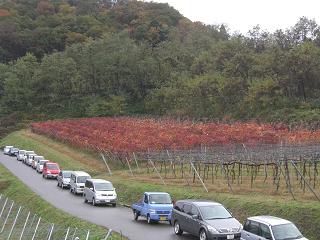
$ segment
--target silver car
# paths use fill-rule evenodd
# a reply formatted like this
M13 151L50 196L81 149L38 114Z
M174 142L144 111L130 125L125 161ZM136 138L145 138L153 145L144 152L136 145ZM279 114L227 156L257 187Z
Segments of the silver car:
M110 204L114 207L116 207L117 199L117 194L111 182L101 179L87 179L85 183L84 194L84 199L85 203L90 202L94 206L100 204Z
M32 157L32 161L31 166L33 169L36 169L37 165L40 160L44 160L45 158L42 156L36 155Z
M70 179L72 171L61 170L57 178L57 186L63 188L67 187L68 189L70 186Z
M181 201L177 201L173 209L172 214L172 222L174 227L174 231L176 235L181 235L184 231L189 233L200 238L200 240L204 240L227 239L233 239L240 240L242 226L238 220L234 218L228 210L224 206L219 203L206 201L190 200L183 200Z
M267 240L265 239L274 240L281 240L285 239L296 240L309 240L304 237L295 225L291 222L287 220L271 216L257 216L255 217L251 217L246 220L244 227L241 233L241 240Z

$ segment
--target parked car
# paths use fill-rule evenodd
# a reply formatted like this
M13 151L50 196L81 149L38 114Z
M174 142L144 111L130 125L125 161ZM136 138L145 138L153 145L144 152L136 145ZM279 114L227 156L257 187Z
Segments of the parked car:
M36 170L38 173L42 173L43 169L43 167L44 163L50 161L48 160L40 160L37 165Z
M23 157L22 162L26 164L26 161L30 153L31 154L35 154L35 152L33 151L25 151L25 153Z
M11 156L16 156L18 154L19 150L18 148L12 147L11 149L10 147L9 154Z
M37 156L37 154L33 153L31 153L27 155L25 162L26 165L31 166L32 164L32 160L34 156Z
M88 173L81 171L74 171L71 173L70 180L70 192L74 194L78 194L83 193L86 180L91 178L91 177Z
M70 171L62 170L61 172L60 170L59 176L58 174L57 181L58 181L57 186L63 188L68 187L69 189L70 185L70 179L72 171Z
M24 157L24 155L26 151L27 150L19 150L18 154L17 155L17 159L18 161L22 161Z
M60 168L58 164L57 163L48 161L49 162L45 162L43 166L42 174L43 178L47 178L45 179L52 178L57 178L57 177L60 172Z
M146 218L148 223L150 224L152 222L167 221L171 222L171 215L173 207L172 200L169 194L164 192L145 192L140 202L132 204L132 208L134 216L134 219L137 220L140 216Z
M114 207L116 207L117 199L117 195L115 189L112 184L111 182L105 180L99 179L87 179L85 183L84 194L84 199L85 203L90 202L94 206L100 204L110 204Z
M3 154L9 155L10 149L14 147L12 146L5 146L3 152L5 153Z
M246 220L244 227L241 233L241 240L263 240L267 239L272 240L281 240L286 239L295 240L299 239L300 240L309 240L304 237L295 225L291 222L287 220L271 216L258 216L254 217L251 217Z
M33 169L36 169L36 167L38 163L38 161L43 160L44 160L44 157L42 156L36 155L32 157L32 161L31 166Z
M238 220L234 218L231 214L222 204L214 202L194 200L183 200L177 202L174 207L172 214L172 220L174 231L176 235L181 235L184 231L198 237L202 240L227 239L233 239L240 240L241 234L242 226Z

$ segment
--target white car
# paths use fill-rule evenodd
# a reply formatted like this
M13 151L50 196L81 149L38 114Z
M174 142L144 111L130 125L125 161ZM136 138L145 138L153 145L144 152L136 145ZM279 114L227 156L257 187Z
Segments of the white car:
M19 150L17 157L17 158L18 161L22 161L24 159L24 155L26 151L27 150Z
M26 164L26 160L27 160L29 154L35 154L35 152L33 151L25 151L22 161L22 162Z
M90 202L94 206L100 204L110 204L114 207L116 206L117 200L117 194L111 182L101 179L89 179L85 181L84 195L84 199L85 203Z
M36 169L37 165L40 160L44 160L45 158L42 156L36 155L32 157L32 161L31 166L33 169Z
M50 161L48 160L40 160L37 165L36 170L38 173L42 173L44 163Z
M14 147L12 146L5 146L3 152L4 150L4 154L9 155L11 147L12 148Z
M32 165L32 161L34 156L37 156L37 154L33 153L35 154L28 154L28 155L25 162L27 164L25 165L31 166Z
M246 221L244 225L243 229L241 233L241 240L260 240L264 239L275 240L285 239L296 240L309 240L304 237L295 225L291 222L287 220L276 217L270 216L256 216L254 217L249 217Z
M91 177L88 173L81 171L75 171L71 173L70 180L70 192L74 194L82 194L84 190L86 180L91 178Z

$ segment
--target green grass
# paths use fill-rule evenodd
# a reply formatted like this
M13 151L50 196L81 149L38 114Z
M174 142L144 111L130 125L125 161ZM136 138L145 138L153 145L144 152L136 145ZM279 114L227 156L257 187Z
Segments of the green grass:
M144 181L138 181L134 178L127 177L121 172L114 171L112 177L106 175L104 170L100 168L100 160L85 152L80 153L92 160L87 164L80 163L77 158L79 151L70 147L41 136L25 139L27 131L19 131L11 134L1 141L0 145L10 144L18 147L34 149L38 153L49 157L53 160L59 162L61 166L71 167L76 166L85 170L90 169L99 177L111 180L116 187L121 203L131 204L141 198L141 194L146 191L165 191L170 193L175 200L188 198L203 199L207 199L217 201L222 203L233 212L234 216L243 222L246 217L256 215L273 215L293 221L310 240L315 240L319 238L320 234L320 203L315 201L294 201L284 198L259 193L255 193L236 195L225 193L212 192L206 193L201 188L193 187L178 187L170 185L166 186L153 182L148 182L148 178ZM55 147L52 150L50 146Z

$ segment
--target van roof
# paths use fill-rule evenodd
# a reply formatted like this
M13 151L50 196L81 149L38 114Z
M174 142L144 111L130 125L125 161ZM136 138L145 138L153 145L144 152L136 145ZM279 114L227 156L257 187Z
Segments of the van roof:
M252 217L249 217L248 220L251 220L264 223L273 226L285 224L291 223L291 222L285 219L277 218L279 217L269 216L256 216Z
M76 176L91 176L89 174L83 171L73 171L72 174Z
M100 183L98 182L103 183L110 183L112 182L102 179L88 179L88 181L90 181L94 183Z

